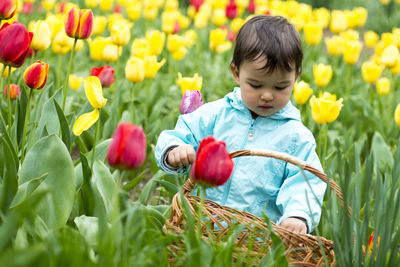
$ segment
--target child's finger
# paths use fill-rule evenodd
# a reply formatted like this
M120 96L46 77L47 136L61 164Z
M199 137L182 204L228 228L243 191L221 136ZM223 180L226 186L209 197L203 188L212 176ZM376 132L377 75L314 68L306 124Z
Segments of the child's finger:
M183 150L179 151L180 164L181 162L184 166L188 166L190 164L189 161L186 151L187 150Z
M187 154L190 165L191 164L195 162L195 152L193 147L192 146L188 146L190 147L187 147Z
M171 151L168 155L167 160L168 164L169 164L174 167L178 164L176 164L175 155L173 151Z

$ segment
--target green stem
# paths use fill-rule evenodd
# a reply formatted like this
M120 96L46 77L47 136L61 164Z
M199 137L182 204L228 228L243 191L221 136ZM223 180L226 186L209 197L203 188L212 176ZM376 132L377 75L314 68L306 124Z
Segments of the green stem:
M23 163L24 159L24 150L26 135L27 122L29 121L30 102L31 101L32 91L34 90L30 89L26 110L24 125L23 132L22 142L21 149L21 164Z
M95 150L97 141L97 137L98 135L100 122L101 114L101 109L99 109L99 119L96 124L95 134L93 144L92 152L92 156L91 169L93 173L93 166L95 158Z
M350 65L346 65L346 85L345 89L346 87L346 91L345 94L347 100L350 94L351 82L352 66Z
M12 129L11 120L11 110L10 93L11 95L10 85L11 67L12 66L8 66L9 69L8 70L7 87L7 94L8 112L8 128L10 139L11 137L11 127Z
M56 83L56 89L57 91L60 86L61 80L60 75L62 71L62 58L63 58L61 54L58 54L57 57L57 66Z
M323 127L325 128L324 135L324 145L323 150L322 167L324 171L325 168L325 163L327 150L328 138L328 124L325 124Z
M71 70L72 66L73 58L74 53L76 44L78 39L76 38L75 38L73 46L70 54L70 58L69 60L67 72L64 89L63 94L63 103L62 110L64 113L65 109L65 105L67 96L68 87L69 77Z
M135 102L134 104L135 98L135 83L133 83L133 87L131 91L131 107L130 105L132 118L132 123L135 123Z
M146 95L145 106L145 113L144 111L145 117L145 122L144 127L146 131L148 130L149 116L149 105L150 85L150 81L146 81L146 86L145 91Z
M198 212L198 216L199 220L198 223L198 227L197 232L199 240L200 238L202 233L201 229L203 218L202 220L203 214L203 210L205 195L205 190L201 185L200 188L201 195L200 202L200 207Z
M0 89L4 89L3 86L3 77L5 70L6 66L4 66L1 72L0 81Z

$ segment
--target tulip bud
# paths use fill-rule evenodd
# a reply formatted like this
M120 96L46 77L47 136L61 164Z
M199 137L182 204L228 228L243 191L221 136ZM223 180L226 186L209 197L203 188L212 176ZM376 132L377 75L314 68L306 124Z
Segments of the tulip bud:
M371 48L372 47L376 44L379 39L379 38L378 34L373 31L369 30L371 31L366 31L363 36L364 37L364 41L367 47Z
M73 129L73 131L74 135L78 136L82 134L82 132L87 130L95 123L96 123L99 118L99 110L97 109L95 109L91 112L90 112L80 115L74 124Z
M135 57L131 57L128 61L125 68L125 74L127 79L132 82L140 82L144 80L145 72L144 67L144 63L142 59Z
M196 11L197 12L198 12L200 8L204 1L205 0L190 0L190 5L194 6Z
M14 67L20 67L24 62L27 55L29 51L31 42L33 35L32 33L28 31L24 25L16 21L11 24L5 23L0 29L0 62L6 65Z
M318 64L313 66L313 71L315 82L318 87L323 87L327 85L330 81L332 77L332 66L330 65Z
M91 10L85 9L71 8L68 13L67 18L65 25L65 31L68 36L72 38L79 39L87 39L91 35L93 28L93 14Z
M226 11L225 9L226 14L225 14L227 18L232 19L236 18L238 14L237 5L236 6L235 1L231 0L229 4L229 5L226 6Z
M305 37L305 41L309 44L314 46L319 44L322 38L323 34L323 30L321 25L317 23L313 22L315 23L309 23L305 24L303 29L304 31Z
M377 91L379 95L385 95L389 93L390 91L390 82L388 78L384 77L378 79L376 86L377 86Z
M141 127L128 123L120 123L115 131L110 145L108 151L107 156L107 160L110 166L118 168L135 169L142 165L146 157L146 136Z
M394 117L395 121L399 127L400 125L400 105L399 103L396 107Z
M20 94L20 87L18 85L14 84L10 84L10 98L11 100L15 100ZM6 85L4 89L4 95L7 99L8 95L8 86Z
M1 0L0 5L0 20L6 20L12 18L17 10L18 2L17 0Z
M119 46L124 46L129 42L130 36L130 29L128 25L122 20L119 20L113 24L111 32L111 38L114 44L118 45Z
M384 49L382 53L380 58L380 62L386 66L386 67L391 68L395 66L400 59L400 54L398 48L394 45L390 45Z
M182 99L180 105L180 113L183 114L191 113L202 105L203 105L203 101L200 92L196 90L187 90L182 97Z
M313 92L314 91L310 88L309 84L303 81L301 81L298 83L296 82L294 86L294 92L293 92L295 99L296 103L297 103L300 105L304 104L312 94Z
M79 89L83 79L82 77L78 77L72 74L69 77L69 85L73 90L77 90Z
M326 37L325 40L326 47L328 51L329 54L333 56L338 56L342 54L343 52L344 41L342 37L338 35L334 35L330 37Z
M91 72L91 76L97 76L99 79L103 88L106 88L110 86L114 81L114 72L115 72L113 68L107 65L108 66L103 66L99 68L94 67Z
M370 83L375 83L381 74L381 73L383 70L383 66L381 66L377 64L373 61L367 61L363 63L361 68L362 72L362 76L365 82Z
M344 46L343 55L343 59L346 64L348 64L352 65L356 63L358 61L363 44L359 41L358 40L356 41L345 41Z
M84 88L86 96L91 105L96 109L102 108L107 102L107 99L103 97L102 88L99 78L96 76L91 76L84 79Z
M49 26L45 21L38 21L35 26L33 30L34 35L31 44L32 49L33 49L37 51L42 51L48 48L51 42L51 34Z
M229 153L227 152L225 142L221 141L216 141L212 135L203 139L200 143L197 153L195 162L192 167L191 171L191 175L196 182L204 186L219 186L224 184L229 178L232 172L234 164Z
M182 91L182 95L188 90L196 90L201 91L202 83L202 77L199 77L197 73L195 73L193 77L182 77L182 75L179 71L178 75L178 79L176 80L176 84L179 85Z
M41 61L37 61L25 69L23 78L26 85L32 89L42 89L46 83L49 69L49 65L48 64Z

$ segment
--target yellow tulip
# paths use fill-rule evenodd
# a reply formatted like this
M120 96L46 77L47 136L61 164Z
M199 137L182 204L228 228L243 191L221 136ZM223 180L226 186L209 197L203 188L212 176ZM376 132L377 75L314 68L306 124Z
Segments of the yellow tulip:
M400 105L399 103L396 107L394 115L395 122L396 122L399 127L400 125Z
M383 66L377 64L373 61L371 60L363 63L361 68L362 72L362 76L365 82L370 83L375 83L381 74L382 70L383 70Z
M71 74L69 77L69 85L73 90L77 90L79 89L81 84L83 80L83 78L82 77L78 77L75 75Z
M347 19L347 27L349 28L353 28L357 26L357 19L356 15L353 11L349 10L345 9L347 10L343 10L344 13Z
M141 14L142 6L141 2L136 0L132 1L126 7L127 14L129 19L135 21L139 19Z
M391 73L394 75L399 74L400 72L400 60L398 60L396 64L396 65L391 68L390 69Z
M220 53L224 52L230 49L232 45L232 43L226 40L227 36L227 30L225 29L218 28L210 31L209 44L210 50L215 52Z
M212 17L212 22L217 26L221 26L227 23L228 19L227 20L225 9L214 9Z
M318 8L313 10L313 14L314 20L324 28L327 28L329 24L330 16L330 12L328 9L324 8Z
M380 0L380 3L384 5L388 5L390 2L390 0Z
M43 7L46 11L49 11L53 9L55 4L56 0L42 0L41 3Z
M393 28L392 31L392 33L394 37L398 48L400 48L400 28Z
M106 44L103 50L102 55L102 60L106 61L107 62L116 62L118 59L121 53L121 48L116 45L112 43L108 43L110 44Z
M165 41L165 37L166 39L165 33L162 32L157 30L153 30L151 31L147 31L145 37L147 41L147 42L150 46L150 51L152 55L160 55L164 47Z
M191 22L189 18L185 16L180 13L179 14L177 19L179 24L179 25L181 29L182 30L186 29L190 24Z
M113 26L117 21L122 20L127 22L125 23L131 24L127 21L126 21L121 13L113 13L109 15L108 14L107 20L108 18L108 30L111 32Z
M343 52L344 41L342 37L339 35L333 35L330 37L326 37L325 39L325 43L328 53L333 56L338 56L342 54Z
M391 45L393 45L397 46L397 39L395 35L391 33L387 32L383 33L382 32L381 39L383 41L384 45L385 48Z
M179 71L178 73L178 79L176 80L176 84L179 85L182 91L182 96L188 90L194 90L201 91L202 83L203 80L201 76L200 78L196 72L193 77L182 77L182 75Z
M296 103L297 103L300 105L304 104L309 98L313 93L313 91L310 87L309 84L303 81L299 81L301 82L296 82L294 86L294 90L293 92Z
M161 18L162 23L160 24L162 25L161 30L167 34L171 34L174 33L175 25L177 21L178 12L163 12Z
M171 54L173 58L173 59L178 61L182 60L187 53L188 51L186 47L182 46L180 47L176 50L172 52L171 53Z
M359 32L351 29L344 31L340 33L340 36L343 38L344 42L349 41L358 41L359 39Z
M305 35L305 39L306 43L307 43L314 46L319 44L322 38L323 34L323 30L321 25L317 23L313 22L312 22L304 25L303 30Z
M386 67L391 68L395 66L399 60L400 56L399 51L397 47L393 45L390 45L384 49L380 57L380 60L381 64L385 65Z
M178 9L179 5L179 4L178 0L166 0L165 3L165 9L167 12L170 11L174 11Z
M148 20L153 20L157 17L158 13L158 8L154 6L145 6L145 8L143 10L143 17Z
M115 1L111 0L101 0L100 5L100 10L106 12L111 11L112 5L113 7L113 2Z
M131 57L127 62L125 69L125 74L127 79L132 82L139 82L143 81L145 76L144 63L142 59L140 58L135 57Z
M87 130L95 123L96 123L99 118L99 110L97 109L95 109L91 112L90 112L80 115L74 124L73 129L73 131L74 135L78 136L82 134L82 132Z
M59 54L65 54L69 52L72 49L74 40L66 35L64 29L61 29L56 35L53 41L52 45L52 49L54 53Z
M106 27L107 23L107 18L104 16L94 16L93 26L93 30L92 34L97 35L101 35L104 31Z
M112 43L111 39L105 37L99 36L92 40L89 39L89 47L91 58L92 60L99 61L103 60L103 52L106 45Z
M379 79L376 84L377 88L377 91L379 95L385 95L389 93L390 91L390 82L388 78L384 77L383 77Z
M196 13L196 9L195 6L191 5L189 5L187 9L187 14L189 18L194 19L195 16L197 12Z
M131 47L131 55L142 59L146 57L151 55L151 47L148 41L144 38L137 38L133 40Z
M197 39L197 32L192 29L188 30L183 34L183 36L185 40L185 46L189 48L193 46L195 43Z
M363 44L359 41L345 41L344 43L343 58L345 63L351 65L355 64L358 61Z
M324 92L321 96L321 93L318 99L313 95L310 100L310 104L312 112L312 116L315 122L321 125L335 121L339 115L341 109L343 105L343 99L336 100L336 95L332 95L328 92Z
M107 99L103 97L102 86L100 81L98 77L96 76L90 76L84 79L84 90L87 98L92 107L96 109L102 108L107 102Z
M203 12L198 12L200 13L197 13L194 19L194 24L196 28L201 29L205 28L207 26L209 18L210 17Z
M115 23L114 24L111 31L111 38L114 44L115 44L118 46L124 46L129 42L130 38L130 29L129 27L124 21L120 20Z
M367 47L371 48L376 44L379 39L379 35L373 31L369 30L364 33L364 41Z
M347 21L347 17L345 16L344 12L337 10L333 10L331 14L330 30L334 33L339 33L347 29L348 25Z
M85 4L88 8L92 9L98 6L99 4L99 0L85 0Z
M363 27L367 21L368 13L367 9L363 7L358 7L353 10L354 14L355 12L356 22L356 27Z
M327 65L320 63L321 64L313 65L313 73L316 85L319 87L323 87L327 85L330 81L332 77L332 67L331 65Z
M38 21L35 26L33 30L34 35L33 36L31 43L31 47L33 50L40 51L46 50L50 45L51 41L51 34L50 29L48 25L45 21Z
M242 26L245 22L245 20L239 17L237 17L233 19L230 24L230 28L234 33L238 33L238 32Z
M60 15L51 15L46 17L45 22L48 24L50 31L51 40L54 40L55 37L60 30L64 30L64 24L63 17Z
M4 64L0 63L0 73L2 73L2 77L8 77L9 73L9 69L7 66L5 69L4 66ZM18 68L11 67L11 73L15 71ZM3 71L3 67L4 69Z
M157 58L154 54L154 56L149 56L144 58L144 62L145 78L151 79L154 78L154 77L160 68L164 65L166 61L165 59L161 60L161 62L157 62Z
M180 48L185 46L186 42L185 38L182 36L175 34L171 34L173 35L168 35L167 44L167 49L172 53L180 49Z

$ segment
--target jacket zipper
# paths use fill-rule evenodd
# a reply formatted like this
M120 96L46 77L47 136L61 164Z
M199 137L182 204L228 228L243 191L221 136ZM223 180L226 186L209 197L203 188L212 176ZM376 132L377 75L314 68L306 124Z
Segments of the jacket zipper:
M240 145L240 149L243 149L245 146L248 140L252 140L254 136L254 124L258 117L254 119L252 117L251 119L251 123L247 133L246 137L243 141L241 147ZM228 180L228 181L225 188L223 197L222 201L222 205L225 205L229 194L230 188L232 182L232 178ZM236 168L233 170L233 174L232 172L231 177L233 177L235 172ZM238 164L239 159L237 159L235 163L235 165ZM251 117L251 114L250 115Z

